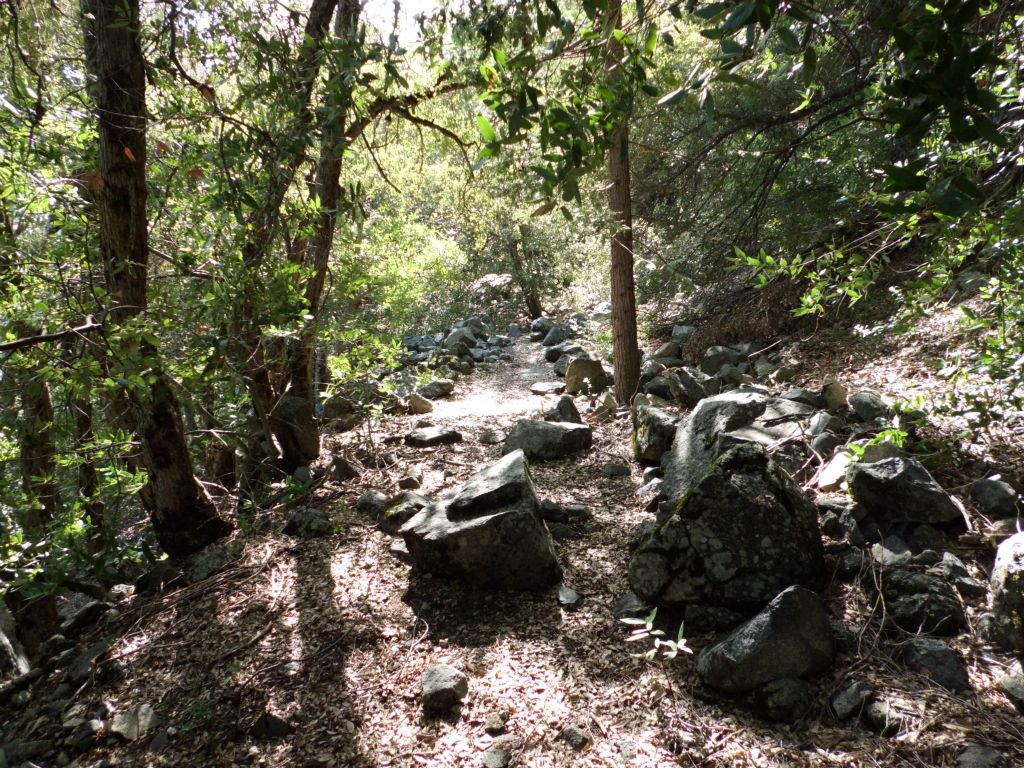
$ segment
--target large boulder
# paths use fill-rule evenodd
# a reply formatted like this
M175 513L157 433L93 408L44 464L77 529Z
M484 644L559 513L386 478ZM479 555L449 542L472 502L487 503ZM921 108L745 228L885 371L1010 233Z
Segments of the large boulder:
M628 576L633 590L641 599L656 605L675 605L695 603L759 610L785 588L795 584L814 586L819 582L825 564L816 510L801 489L769 458L764 449L754 443L735 447L720 457L677 505L673 513L641 545L631 559Z
M420 388L418 392L422 397L432 400L437 399L451 395L455 387L455 383L450 379L441 378L432 380Z
M962 512L950 495L944 491L921 464L913 458L892 457L871 463L852 463L845 474L853 496L863 507L867 513L885 521L935 524L962 520Z
M735 630L725 639L701 653L697 663L697 672L705 684L729 693L739 693L752 690L766 683L784 678L799 678L819 673L830 666L834 656L831 628L828 614L820 597L808 589L794 585L776 596L757 616Z
M721 433L749 425L764 411L770 398L758 392L730 392L701 400L687 418L679 423L672 450L665 462L665 480L663 489L668 499L677 500L683 497L694 482L702 478L719 453L718 440Z
M539 504L524 453L518 450L478 473L465 484L444 499L428 505L400 529L415 568L437 575L453 577L473 585L492 589L539 590L552 586L561 579L562 571L555 556L551 538L539 512Z
M992 627L990 639L1006 649L1018 652L1024 651L1024 533L1019 533L1003 541L999 546L991 575Z
M671 448L676 432L676 427L679 420L678 416L664 409L644 404L636 404L633 410L634 420L634 430L632 445L635 458L640 461L656 463L660 461L662 456Z
M576 394L582 392L596 393L608 388L611 382L600 361L577 356L569 362L565 374L565 383L566 391L570 394Z
M568 422L541 421L525 419L519 421L512 429L505 441L503 453L507 455L521 449L529 459L557 459L590 448L593 440L592 428L586 425Z

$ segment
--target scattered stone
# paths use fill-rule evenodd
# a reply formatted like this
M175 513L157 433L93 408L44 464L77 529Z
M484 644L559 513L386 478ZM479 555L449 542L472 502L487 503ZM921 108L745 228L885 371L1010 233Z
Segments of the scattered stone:
M846 451L841 451L833 456L824 466L818 476L817 485L819 490L827 493L838 490L841 486L853 461L853 455Z
M1009 483L997 478L988 478L976 481L972 486L970 492L971 500L981 513L987 517L994 519L1001 519L1014 518L1020 513L1019 495Z
M304 507L296 510L289 519L283 530L286 535L304 539L311 539L329 535L333 532L334 526L331 516L320 508Z
M568 395L564 395L559 398L555 404L542 410L541 416L544 421L571 423L583 424L583 420L576 406L573 398Z
M513 428L505 442L503 453L507 455L521 449L528 459L558 459L592 447L593 433L589 426L567 422L549 422L525 419L518 422Z
M545 350L544 355L546 362L551 363L557 363L561 358L572 355L578 355L584 352L583 348L577 343L571 341L568 341L552 346Z
M453 393L455 386L455 382L450 379L433 379L417 391L423 397L429 400L434 400L449 396Z
M1007 697L1019 713L1024 714L1024 671L1022 671L1021 665L1018 661L1011 668L1010 672L999 679L999 686L1002 691Z
M603 396L599 399L599 403L593 412L595 417L599 419L609 419L613 418L617 415L619 404L613 393L609 392L605 392Z
M150 704L144 704L136 708L115 715L111 721L110 732L130 742L135 741L145 736L152 730L159 725L159 718Z
M569 362L565 375L565 391L571 394L576 394L581 392L596 393L608 388L611 383L600 361L586 359L581 357L577 357Z
M190 585L207 579L220 572L236 561L241 553L241 542L236 540L212 545L207 547L192 557L185 571L185 579Z
M988 584L982 580L972 577L965 564L949 551L942 554L942 568L944 577L952 583L959 593L966 599L973 599L986 597L988 593Z
M334 456L331 465L331 475L334 480L342 482L347 480L360 478L365 472L365 467L356 458L344 455Z
M867 704L864 710L865 719L878 733L884 736L895 736L906 728L904 715L884 699L876 699Z
M641 599L658 605L709 604L742 609L758 609L777 596L782 589L794 584L817 585L824 570L821 535L814 507L796 484L769 458L762 447L750 443L732 449L719 458L666 519L630 559L629 584Z
M839 436L831 432L824 432L814 437L811 442L811 449L819 456L825 458L831 457L837 449L845 444L845 440Z
M562 393L565 389L564 382L554 381L552 382L537 382L530 386L531 393L538 395L550 395Z
M449 713L462 702L468 692L468 681L465 675L459 670L447 664L440 664L428 668L424 673L422 683L422 698L424 710L428 716L443 716Z
M933 680L937 685L955 692L970 691L971 687L965 666L956 651L943 641L932 638L917 637L910 640L903 649L902 659L908 668Z
M502 443L506 438L505 433L495 429L484 429L478 436L478 442L484 445L496 445Z
M573 331L568 325L554 325L548 332L542 340L542 346L549 347L564 342L570 339L575 335Z
M506 731L508 718L508 714L504 712L492 712L487 715L484 720L484 729L487 734L494 736L502 734Z
M477 474L447 498L427 506L400 529L416 567L433 574L458 578L484 588L540 590L560 581L562 572L553 551L551 537L539 513L539 504L523 451L515 451Z
M1024 533L1019 533L1002 542L998 548L990 579L992 619L989 640L1005 649L1017 652L1024 651Z
M638 598L633 592L628 592L618 598L613 606L612 611L614 618L621 620L627 618L643 618L650 614L651 607Z
M562 607L570 611L576 610L583 605L584 596L579 592L571 588L564 585L560 585L557 592L558 603Z
M950 495L944 491L921 464L914 458L891 458L872 463L857 462L851 465L847 472L847 480L854 498L872 515L879 519L891 522L942 523L962 520L962 512Z
M803 388L793 388L779 396L783 399L790 400L808 405L817 408L823 407L825 404L824 400L819 393Z
M406 445L417 448L426 448L457 443L462 441L462 435L456 430L445 427L426 427L409 432L405 437Z
M868 702L874 694L874 690L868 683L860 681L854 681L833 696L830 701L833 711L838 721L844 721L859 715L863 712Z
M490 748L483 755L481 761L482 768L508 768L511 758L510 754L505 750L494 748Z
M991 747L978 744L969 744L958 757L958 768L1003 768L1006 764L1002 753Z
M683 325L673 325L671 336L672 341L678 344L682 344L686 342L695 334L697 329L693 326Z
M671 449L679 420L678 416L663 409L636 402L633 409L635 429L632 440L632 445L635 458L640 461L659 462L662 456Z
M429 399L419 393L412 393L409 398L407 408L409 414L420 415L430 413L434 410L434 406Z
M589 747L592 742L592 737L588 732L576 725L568 725L560 733L558 738L566 743L573 751L580 752Z
M269 711L264 711L254 721L249 730L251 736L258 739L280 739L292 735L295 731L295 727L287 720Z
M571 504L563 505L546 498L540 502L540 514L547 523L576 523L588 521L593 518L593 514L588 507L578 504Z
M943 635L956 634L965 623L965 616L960 601L950 586L940 579L923 573L893 569L881 571L877 578L881 585L881 593L885 606L885 616L901 629L913 633L920 632ZM876 579L869 573L865 578L865 585L871 590L875 589Z
M870 423L876 419L883 418L889 415L890 409L881 398L880 394L871 390L862 390L849 397L849 404L856 414L862 421Z
M391 543L389 550L390 554L406 564L412 564L412 559L407 546L403 540L398 540Z
M712 346L706 352L699 366L701 371L709 375L714 375L725 365L736 365L744 360L746 355L739 351L731 347L717 346Z
M601 472L603 476L608 478L623 477L628 477L631 473L630 467L621 461L613 460L605 463L602 467Z
M421 488L424 476L422 467L418 465L410 466L405 475L399 479L397 484L400 489L413 490Z
M58 633L67 638L75 638L84 631L97 623L107 611L113 607L110 603L98 600L91 600L78 609L75 614L61 624Z
M555 326L555 322L551 318L545 317L538 317L533 320L530 326L531 333L541 333L545 335Z
M431 503L429 499L411 490L402 492L389 501L388 506L380 517L381 528L384 532L394 535L410 520Z
M793 723L802 718L809 712L812 700L811 687L804 681L790 677L785 677L768 683L753 690L747 697L747 703L760 718L773 722Z
M759 614L729 635L726 639L702 652L697 661L697 671L703 683L731 694L749 691L773 680L804 677L818 673L830 666L834 655L831 630L824 604L816 594L800 586L794 586L783 591Z
M892 567L905 565L909 563L913 556L907 544L897 536L891 535L884 538L882 542L872 545L871 550L873 560L883 567Z
M378 518L382 517L389 503L389 496L378 490L374 489L366 489L360 496L356 504L356 508L360 513L368 515L374 518Z
M98 660L112 647L112 641L104 639L87 646L75 659L67 672L67 681L74 686L78 686L85 682L91 675Z

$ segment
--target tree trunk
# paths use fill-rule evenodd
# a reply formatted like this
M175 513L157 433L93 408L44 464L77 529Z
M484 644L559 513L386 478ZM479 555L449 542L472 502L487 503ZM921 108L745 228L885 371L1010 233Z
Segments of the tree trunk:
M528 272L524 263L523 252L527 253L528 259L527 240L528 227L524 224L519 226L520 240L513 239L511 245L511 258L514 276L522 292L528 313L531 319L535 319L541 316L543 312L535 281Z
M640 369L640 355L638 343L635 293L628 119L621 114L612 135L608 158L609 186L607 196L610 213L618 226L610 241L612 319L615 393L621 405L629 403L639 387ZM618 67L623 53L622 46L615 38L611 31L619 25L621 17L621 0L609 0L608 63L609 78L614 83L620 79Z
M56 449L54 437L54 414L49 386L40 376L31 376L21 382L22 413L20 443L21 461L24 489L29 501L23 517L22 524L25 530L41 531L45 525L53 520L59 505L59 498L55 475L56 465Z
M76 427L76 444L80 452L78 459L78 497L86 520L92 528L88 544L89 551L95 553L101 551L106 536L105 509L104 504L99 495L99 485L96 463L92 455L94 450L92 444L94 440L93 411L91 402L86 397L76 396L72 401Z
M145 70L139 39L139 0L82 0L87 67L93 82L99 132L99 188L95 196L99 221L100 245L110 306L108 318L112 327L122 326L139 317L147 308L148 219L146 209L146 165ZM194 476L176 396L154 347L135 333L127 332L116 350L106 355L105 363L117 377L115 353L134 376L144 375L146 382L127 389L128 415L139 437L153 497L151 520L158 540L168 555L185 556L228 534L231 525L217 517L213 504Z

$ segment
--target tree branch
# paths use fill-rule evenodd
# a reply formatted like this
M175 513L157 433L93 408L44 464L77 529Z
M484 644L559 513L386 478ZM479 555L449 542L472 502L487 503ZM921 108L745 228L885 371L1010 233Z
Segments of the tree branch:
M70 328L63 331L46 334L42 333L6 342L0 344L0 352L12 352L24 348L54 341L62 340L70 337L83 335L102 328L102 323L97 322L91 315L86 317L85 323L79 326Z

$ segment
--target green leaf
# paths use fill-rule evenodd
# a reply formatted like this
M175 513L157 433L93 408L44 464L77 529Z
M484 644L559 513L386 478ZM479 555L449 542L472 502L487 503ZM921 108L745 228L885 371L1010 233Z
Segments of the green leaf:
M657 103L658 106L665 106L677 104L684 99L687 93L687 88L680 88L663 96Z
M478 115L476 119L478 130L485 141L489 143L497 141L497 133L488 119L483 115Z
M774 29L776 35L787 51L794 52L800 49L800 42L795 33L789 27L779 26Z
M693 11L693 15L703 20L710 21L722 15L730 7L730 3L721 2L703 6Z
M746 25L753 16L755 12L755 6L753 2L745 2L730 13L722 27L723 31L727 33L733 32Z

